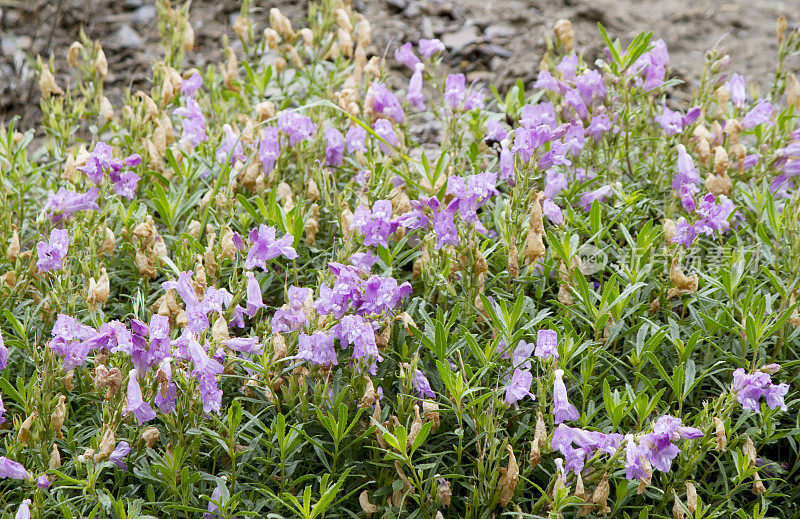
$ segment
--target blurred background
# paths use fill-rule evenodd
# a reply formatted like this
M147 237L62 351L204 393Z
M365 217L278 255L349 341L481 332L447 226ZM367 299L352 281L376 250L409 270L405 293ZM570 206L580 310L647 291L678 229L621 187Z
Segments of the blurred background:
M601 22L612 36L627 41L640 31L654 31L654 37L666 40L672 60L672 75L688 83L674 95L688 95L690 86L700 78L705 51L718 43L731 55L731 71L745 73L751 85L773 73L776 53L775 20L785 14L792 30L800 17L796 0L352 0L352 7L366 15L373 27L372 54L392 56L394 49L406 41L422 38L439 38L447 45L446 66L467 75L468 80L494 84L502 90L520 78L528 85L535 80L546 39L556 19L571 19L575 29L576 49L588 59L598 58L602 47L596 24ZM21 115L20 126L27 129L38 116L38 92L27 59L38 54L55 57L57 77L66 72L66 50L82 28L90 38L101 40L109 63L106 94L116 105L126 88L147 90L150 65L160 54L155 0L0 0L0 122ZM187 55L187 67L200 67L223 60L222 39L226 34L235 42L231 27L241 8L237 0L193 0L190 11L196 38L195 50ZM294 22L306 15L307 1L284 0L280 1L255 1L257 28L266 26L268 9L277 6ZM398 65L389 59L389 67Z

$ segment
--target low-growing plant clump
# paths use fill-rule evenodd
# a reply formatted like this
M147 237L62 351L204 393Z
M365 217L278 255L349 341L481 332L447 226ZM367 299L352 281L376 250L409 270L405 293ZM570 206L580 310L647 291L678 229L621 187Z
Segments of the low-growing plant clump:
M800 199L796 178L800 173L800 84L786 64L800 49L800 35L779 19L776 75L761 94L727 66L727 55L714 48L688 104L673 103L667 46L643 33L624 46L599 27L607 57L591 63L574 47L571 23L557 22L536 83L499 93L443 71L444 46L437 40L403 43L392 56L411 73L405 90L390 88L382 56L369 56L370 23L343 1L325 0L308 6L308 27L298 29L276 9L266 12L245 1L223 64L185 71L183 54L194 46L187 6L160 0L158 8L164 55L153 67L152 91L131 93L116 107L102 93L108 63L99 43L84 37L66 50L72 81L57 83L53 62L38 61L42 119L36 135L7 126L0 135L0 296L4 302L0 320L0 508L7 517L454 517L790 517L800 513L796 376L800 346Z

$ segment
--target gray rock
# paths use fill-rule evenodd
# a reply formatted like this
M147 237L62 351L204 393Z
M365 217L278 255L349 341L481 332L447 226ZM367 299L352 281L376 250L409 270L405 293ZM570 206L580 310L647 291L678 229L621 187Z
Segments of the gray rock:
M487 39L491 40L499 38L506 38L514 36L516 34L516 30L512 26L505 24L496 24L488 26L484 31L484 34Z
M122 24L116 34L116 44L123 48L129 48L133 49L142 47L143 41L140 35L132 28L126 24Z
M130 9L137 9L143 6L144 4L144 0L125 0L125 5Z
M152 23L156 18L157 14L156 7L149 5L143 5L134 11L131 21L135 24L146 25Z
M444 34L441 39L446 48L453 50L459 50L469 45L479 41L480 37L478 29L475 26L467 25L457 31L445 34Z

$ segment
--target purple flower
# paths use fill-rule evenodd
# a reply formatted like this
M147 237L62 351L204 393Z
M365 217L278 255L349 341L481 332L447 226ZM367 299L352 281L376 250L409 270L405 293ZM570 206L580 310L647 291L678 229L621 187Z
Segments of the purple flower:
M584 211L589 212L591 209L592 203L596 200L601 203L606 201L605 200L609 197L612 192L612 188L610 185L606 185L594 190L585 193L580 196L580 203Z
M351 256L349 260L350 264L366 273L370 273L372 266L380 259L369 252L363 253L355 253Z
M545 125L540 125L534 128L516 128L514 135L514 145L512 148L512 152L518 155L523 162L528 163L531 159L537 149L550 139L552 135L549 126Z
M4 406L3 400L2 398L2 394L0 394L0 424L4 423L6 420L3 416L3 415L7 410Z
M130 172L124 172L114 184L113 188L115 193L120 196L122 196L130 200L134 198L137 185L140 178L136 173Z
M746 94L745 83L745 79L741 74L734 73L727 83L727 88L729 91L731 100L733 104L737 109L741 109L744 107Z
M570 81L575 80L576 73L578 61L578 56L574 54L564 56L556 67L557 70L561 73L564 80Z
M623 438L621 434L612 433L606 434L600 432L584 430L579 428L572 428L560 423L554 432L551 442L551 448L556 449L564 455L566 462L566 470L577 474L582 471L586 460L594 456L595 452L599 451L614 456Z
M530 369L531 364L530 357L534 350L534 344L525 342L524 340L520 340L511 355L512 365L513 368L526 370Z
M563 190L567 188L568 182L565 174L555 169L549 169L546 174L544 193L545 198L549 199L553 199Z
M261 355L263 352L263 347L258 341L258 337L236 337L238 338L233 338L222 341L223 344L232 350L253 355Z
M625 462L625 467L626 479L630 480L634 480L646 478L648 476L647 472L644 468L642 462L643 455L642 450L636 443L632 434L627 434L625 438L627 442L625 450L626 459Z
M639 447L641 453L652 465L656 469L662 472L668 472L671 468L672 460L679 454L681 450L671 442L680 438L695 439L703 436L702 432L695 428L689 427L681 427L681 419L665 414L654 423L652 433L646 435L640 440Z
M308 361L318 365L323 365L330 364L337 365L338 362L334 346L334 336L321 331L317 331L312 335L307 335L301 332L298 338L298 352L297 357Z
M537 332L537 340L534 355L539 358L545 360L559 357L557 343L557 332L550 329L542 329Z
M220 518L219 514L213 513L219 511L218 504L222 504L221 495L222 497L222 491L220 486L219 486L213 490L211 497L207 506L207 512L204 512L202 518L205 519L211 519Z
M556 165L563 165L568 166L572 164L570 160L566 156L569 151L569 147L561 142L557 141L553 141L551 144L551 149L544 154L540 159L538 165L540 169L546 170Z
M449 105L451 109L456 110L465 98L466 87L465 84L465 75L460 73L458 74L452 74L448 75L445 81L444 101Z
M344 147L344 138L338 129L330 127L325 130L326 150L325 149L326 165L335 167L340 165L343 161Z
M148 403L143 400L141 388L138 379L138 373L136 369L129 370L129 377L127 389L127 403L125 413L133 413L138 421L139 425L152 420L156 417L156 413Z
M278 128L267 126L263 130L258 149L259 156L265 177L268 177L274 168L280 152L280 141Z
M513 156L509 148L507 139L503 139L501 142L500 165L500 171L499 180L511 179L510 182L513 182L514 170Z
M435 247L438 251L444 244L457 245L459 242L458 234L454 221L454 212L449 209L435 211L433 215L433 226L437 239Z
M203 79L198 72L194 72L190 78L182 81L181 86L181 93L189 97L194 97L196 93L203 85Z
M613 123L608 116L608 115L603 112L599 112L596 110L592 117L589 125L586 130L586 133L590 135L596 142L599 142L603 135L613 129L614 127Z
M44 490L45 490L50 487L50 482L46 475L40 475L37 479L36 485L39 489Z
M666 136L670 136L678 134L683 131L683 118L679 112L671 110L664 105L663 105L661 114L655 116L654 121L660 125L664 131Z
M343 347L353 344L353 359L358 360L364 358L372 358L372 364L370 371L373 375L377 367L376 363L383 360L378 350L372 326L359 315L347 315L342 318L335 328L335 332Z
M682 143L677 145L678 154L677 165L678 171L673 181L672 186L673 189L678 190L681 185L689 183L694 184L700 183L701 179L695 168L692 157L691 157Z
M584 103L583 99L580 93L577 89L569 89L564 95L564 101L572 108L579 119L586 119L589 115L589 111L587 107Z
M407 42L395 50L394 56L396 60L409 68L413 70L415 69L417 64L420 64L420 61L414 53L412 49L412 45L411 42Z
M580 416L578 411L568 400L566 387L563 381L564 370L556 369L555 371L554 390L553 388L554 408L553 413L555 423L560 423L567 420L572 421L578 420Z
M457 175L452 175L448 177L446 194L455 195L449 206L460 213L461 217L465 222L474 224L479 232L485 233L486 231L477 216L477 210L493 196L499 194L496 188L497 174L493 172L485 172L483 173L469 176L465 179Z
M420 39L418 43L419 53L424 57L429 59L432 55L439 52L443 52L445 48L444 44L438 39Z
M209 358L205 350L194 337L192 333L188 333L187 342L187 353L193 364L192 375L198 379L204 413L208 415L214 412L219 414L221 406L222 392L217 386L216 376L223 371L223 367L221 363L213 358Z
M752 129L761 124L766 123L775 124L769 120L774 110L773 105L765 99L761 99L758 104L745 115L741 122L743 127L748 130Z
M263 302L261 288L259 283L252 272L249 271L245 273L247 277L246 296L246 302L247 306L245 311L245 315L253 318L258 309L266 307Z
M478 109L479 110L484 108L485 98L485 93L484 89L479 89L470 93L467 97L464 103L464 110L469 111Z
M566 91L568 87L565 83L558 80L546 69L539 72L537 79L534 84L534 88L538 89L542 89L558 93L562 93Z
M399 146L399 140L393 129L392 123L386 119L377 119L373 125L373 128L376 134L383 141L379 141L380 149L385 153L389 153L393 147Z
M532 372L520 369L515 369L512 376L509 386L506 388L504 402L509 405L515 404L520 400L527 396L534 400L536 399L535 395L529 391L530 389L533 378Z
M20 505L15 515L15 519L30 519L31 515L30 510L31 499L25 499Z
M47 272L54 269L61 269L62 265L62 260L67 256L69 244L69 232L65 229L52 229L49 238L49 242L41 241L37 243L37 267L43 272Z
M675 233L671 239L671 242L679 244L683 246L687 249L691 246L695 237L695 231L693 226L687 223L686 219L684 217L680 217L677 223Z
M417 110L424 111L425 107L423 91L423 81L422 72L424 69L424 64L418 63L414 69L412 76L409 81L408 91L406 97L408 104Z
M186 106L177 108L173 113L181 118L182 134L179 144L184 145L188 144L192 150L207 139L206 128L207 125L206 120L196 101L191 96L186 98Z
M67 190L62 187L54 194L50 195L46 206L46 210L53 223L57 223L68 218L78 211L87 210L99 210L99 206L95 202L99 194L99 189L95 187L90 188L86 193L81 194Z
M487 133L485 139L491 141L501 142L508 137L508 132L505 130L500 122L495 120L489 120L487 123Z
M372 210L365 206L360 205L354 213L351 225L351 229L358 229L364 236L364 244L368 246L379 246L388 247L388 237L397 230L399 224L391 219L392 213L392 206L390 200L378 200L373 205Z
M589 106L594 98L603 99L606 95L606 88L604 80L601 74L596 70L588 70L575 79L576 86L582 97L585 104Z
M391 92L381 83L377 82L373 82L368 93L372 96L373 102L373 109L375 113L382 115L391 119L397 123L402 123L405 118L405 113L396 95Z
M25 480L30 479L30 476L26 469L19 463L9 459L4 456L0 456L0 479L10 478L12 479Z
M556 203L549 199L545 198L542 203L543 214L551 221L556 225L562 225L564 221L563 213L560 207Z
M774 409L779 408L783 411L787 411L787 406L785 405L784 398L789 389L789 385L784 383L776 385L771 383L767 388L766 393L766 403L770 409Z
M259 267L263 270L267 270L266 261L276 258L282 255L290 260L297 258L297 253L292 245L294 239L292 235L288 234L276 240L276 231L275 227L262 224L257 228L253 228L249 235L251 243L251 247L245 262L245 268L250 269L255 267Z
M430 398L435 398L436 396L435 392L431 388L430 384L427 378L421 370L417 369L413 372L412 383L414 387L418 393L420 399L427 397Z
M123 440L118 443L113 451L109 457L109 461L115 464L119 468L126 471L128 468L123 460L130 452L130 447L128 442Z
M0 371L2 371L6 368L8 360L9 352L5 344L1 329L0 331Z
M787 410L782 397L788 392L789 387L785 384L773 385L769 374L757 370L754 374L747 374L742 368L738 368L733 375L732 389L736 394L737 399L744 409L752 410L760 414L759 401L762 396L766 396L768 406L772 409L779 407L783 410Z
M84 165L77 168L79 170L87 174L90 180L96 184L101 184L104 169L111 169L115 172L119 171L122 167L122 162L114 158L112 148L104 142L99 141L87 159Z
M524 128L529 129L537 128L543 124L553 131L558 125L553 104L549 102L542 102L535 105L527 104L521 108L520 123Z
M288 333L299 330L303 325L307 323L307 319L304 307L305 302L311 295L311 289L291 286L288 291L288 304L276 311L271 322L271 328L274 333Z
M316 131L316 126L309 117L303 116L294 112L283 111L278 114L278 129L289 137L289 146L294 146L303 141L310 140Z
M362 127L358 125L352 125L349 129L345 137L345 141L348 152L352 154L359 151L363 151L366 149L365 145L365 141L367 134L366 130Z
M222 164L228 160L232 166L238 161L244 162L247 158L244 154L242 145L238 137L229 124L224 124L223 129L225 135L222 143L216 151L216 161Z
M709 193L701 199L697 212L701 218L694 226L695 231L709 236L713 235L714 233L723 234L730 228L729 218L735 210L735 204L724 195L720 195L718 198Z
M569 153L573 156L579 155L585 144L585 131L581 122L575 120L567 129L563 137L563 142Z

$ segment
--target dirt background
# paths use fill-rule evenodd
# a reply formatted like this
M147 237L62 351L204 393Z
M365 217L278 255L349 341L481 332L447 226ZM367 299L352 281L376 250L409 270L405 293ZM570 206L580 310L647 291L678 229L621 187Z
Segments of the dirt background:
M761 82L774 71L776 50L775 23L778 16L786 15L790 29L797 25L797 0L353 0L352 5L367 16L373 27L372 53L391 55L396 47L409 40L438 37L447 45L447 66L465 73L470 80L493 83L501 90L521 78L527 85L534 81L545 45L545 36L557 19L568 18L575 24L576 48L589 58L598 57L601 47L596 23L601 21L611 35L627 41L640 31L649 30L667 42L672 60L672 73L691 85L698 80L706 50L719 42L731 56L731 71L744 73L755 83ZM116 106L126 89L149 89L150 64L161 56L154 0L0 0L0 122L20 115L20 128L34 127L38 114L38 89L29 66L31 57L54 55L59 85L70 80L65 60L66 50L82 29L92 38L102 41L109 64L106 92ZM187 66L200 66L220 60L223 34L232 35L231 25L239 12L238 1L194 0L190 13L196 36L196 49L187 56ZM278 6L299 26L306 10L306 2L280 0L255 3L263 10L254 17L261 28L266 25L268 8Z

